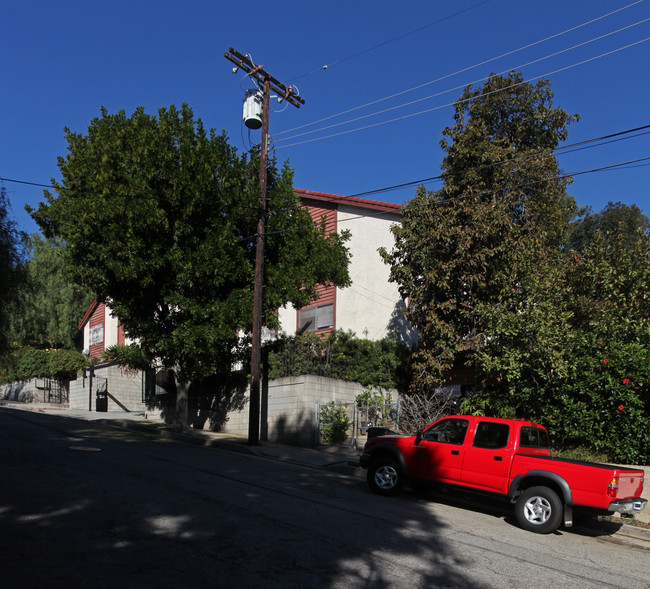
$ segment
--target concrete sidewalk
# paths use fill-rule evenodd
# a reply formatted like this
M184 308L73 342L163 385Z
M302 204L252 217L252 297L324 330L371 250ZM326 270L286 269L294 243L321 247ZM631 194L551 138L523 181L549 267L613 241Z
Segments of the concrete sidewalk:
M69 409L58 405L39 403L24 403L1 400L0 407L20 410L101 423L108 426L134 430L149 435L177 440L207 447L219 447L229 451L240 452L309 467L325 469L341 473L365 477L365 471L355 466L358 462L362 447L356 448L350 442L321 446L317 448L307 448L263 441L259 445L251 446L244 437L203 430L190 429L183 432L175 432L165 423L148 419L144 413L129 413L121 411L105 412L96 412ZM617 530L617 525L604 521L603 525L613 526L611 533L625 540L634 539L646 547L650 547L650 528L624 524ZM640 524L650 526L650 508L645 509L633 518ZM650 479L648 466L646 469L644 492L646 498L650 493ZM622 519L617 514L614 519Z
M232 451L242 452L272 458L306 466L321 468L329 468L346 465L350 462L358 463L362 448L354 448L351 442L322 446L317 449L294 446L264 441L256 446L250 446L245 437L204 430L189 429L183 432L175 432L167 423L148 419L144 413L119 411L99 412L71 409L59 405L43 403L26 403L0 400L0 407L33 412L100 423L110 426L136 430L148 434L175 439L204 446L219 446Z

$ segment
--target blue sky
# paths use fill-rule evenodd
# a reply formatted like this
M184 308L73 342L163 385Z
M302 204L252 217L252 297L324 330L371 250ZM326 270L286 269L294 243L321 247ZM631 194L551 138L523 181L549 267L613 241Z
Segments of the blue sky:
M259 140L259 132L248 132L241 123L243 94L252 84L223 57L229 46L248 54L281 82L295 85L306 104L299 109L273 101L270 128L277 159L289 161L295 172L294 187L348 196L437 176L443 154L438 144L443 128L453 123L453 103L467 83L478 85L490 72L522 71L526 80L550 79L555 96L554 104L583 118L569 128L568 145L650 125L650 2L589 0L405 0L401 2L353 0L261 2L141 0L102 2L73 0L4 2L0 9L2 69L0 100L0 178L45 184L58 177L57 157L66 155L65 126L83 134L103 104L111 113L123 109L130 115L141 104L150 114L167 105L188 102L207 127L226 131L233 145L243 151ZM567 149L558 159L564 172L577 175L569 190L579 203L599 211L610 201L634 203L650 216L650 158L650 128L576 150ZM38 228L23 209L42 200L42 188L4 180L15 221L29 234ZM364 196L375 200L402 203L414 196L414 186ZM588 171L636 160L642 161L603 171ZM429 182L428 189L439 189L440 183Z

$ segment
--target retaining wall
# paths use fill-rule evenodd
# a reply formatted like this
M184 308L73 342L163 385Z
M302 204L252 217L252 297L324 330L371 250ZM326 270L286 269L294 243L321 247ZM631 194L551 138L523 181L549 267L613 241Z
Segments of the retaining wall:
M142 397L142 372L125 371L116 365L100 365L93 368L92 385L89 370L78 376L76 380L70 382L69 407L73 409L98 411L98 402L97 389L101 391L101 398L105 392L105 407L101 407L102 402L100 397L100 409L109 411L146 412L146 407Z
M36 383L37 379L30 379L32 380L2 385L0 387L0 399L11 401L25 402L27 403L44 401L43 394L43 390L37 388Z
M356 397L366 389L360 384L311 375L303 375L296 377L288 377L275 380L264 385L261 397L261 440L279 442L304 446L313 446L317 444L315 407L316 403L325 404L334 401L354 405L356 401ZM242 410L229 412L226 423L218 430L235 435L248 436L249 413L249 390L246 394L246 402Z

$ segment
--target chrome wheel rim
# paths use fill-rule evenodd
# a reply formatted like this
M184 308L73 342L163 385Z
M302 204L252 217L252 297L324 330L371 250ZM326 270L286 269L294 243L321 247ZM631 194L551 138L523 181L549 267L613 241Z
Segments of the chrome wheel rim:
M547 522L551 516L552 512L552 506L546 498L540 496L536 496L531 498L524 504L524 515L527 521L536 525L543 524Z
M387 490L394 488L397 483L398 478L398 474L396 470L391 466L386 465L378 468L375 473L375 483L380 489Z

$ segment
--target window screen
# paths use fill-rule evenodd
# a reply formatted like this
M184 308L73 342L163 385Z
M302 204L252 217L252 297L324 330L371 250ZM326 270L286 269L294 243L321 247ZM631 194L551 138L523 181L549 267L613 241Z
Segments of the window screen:
M302 333L309 331L317 331L334 327L333 303L322 305L312 307L304 308L299 311L299 332Z

